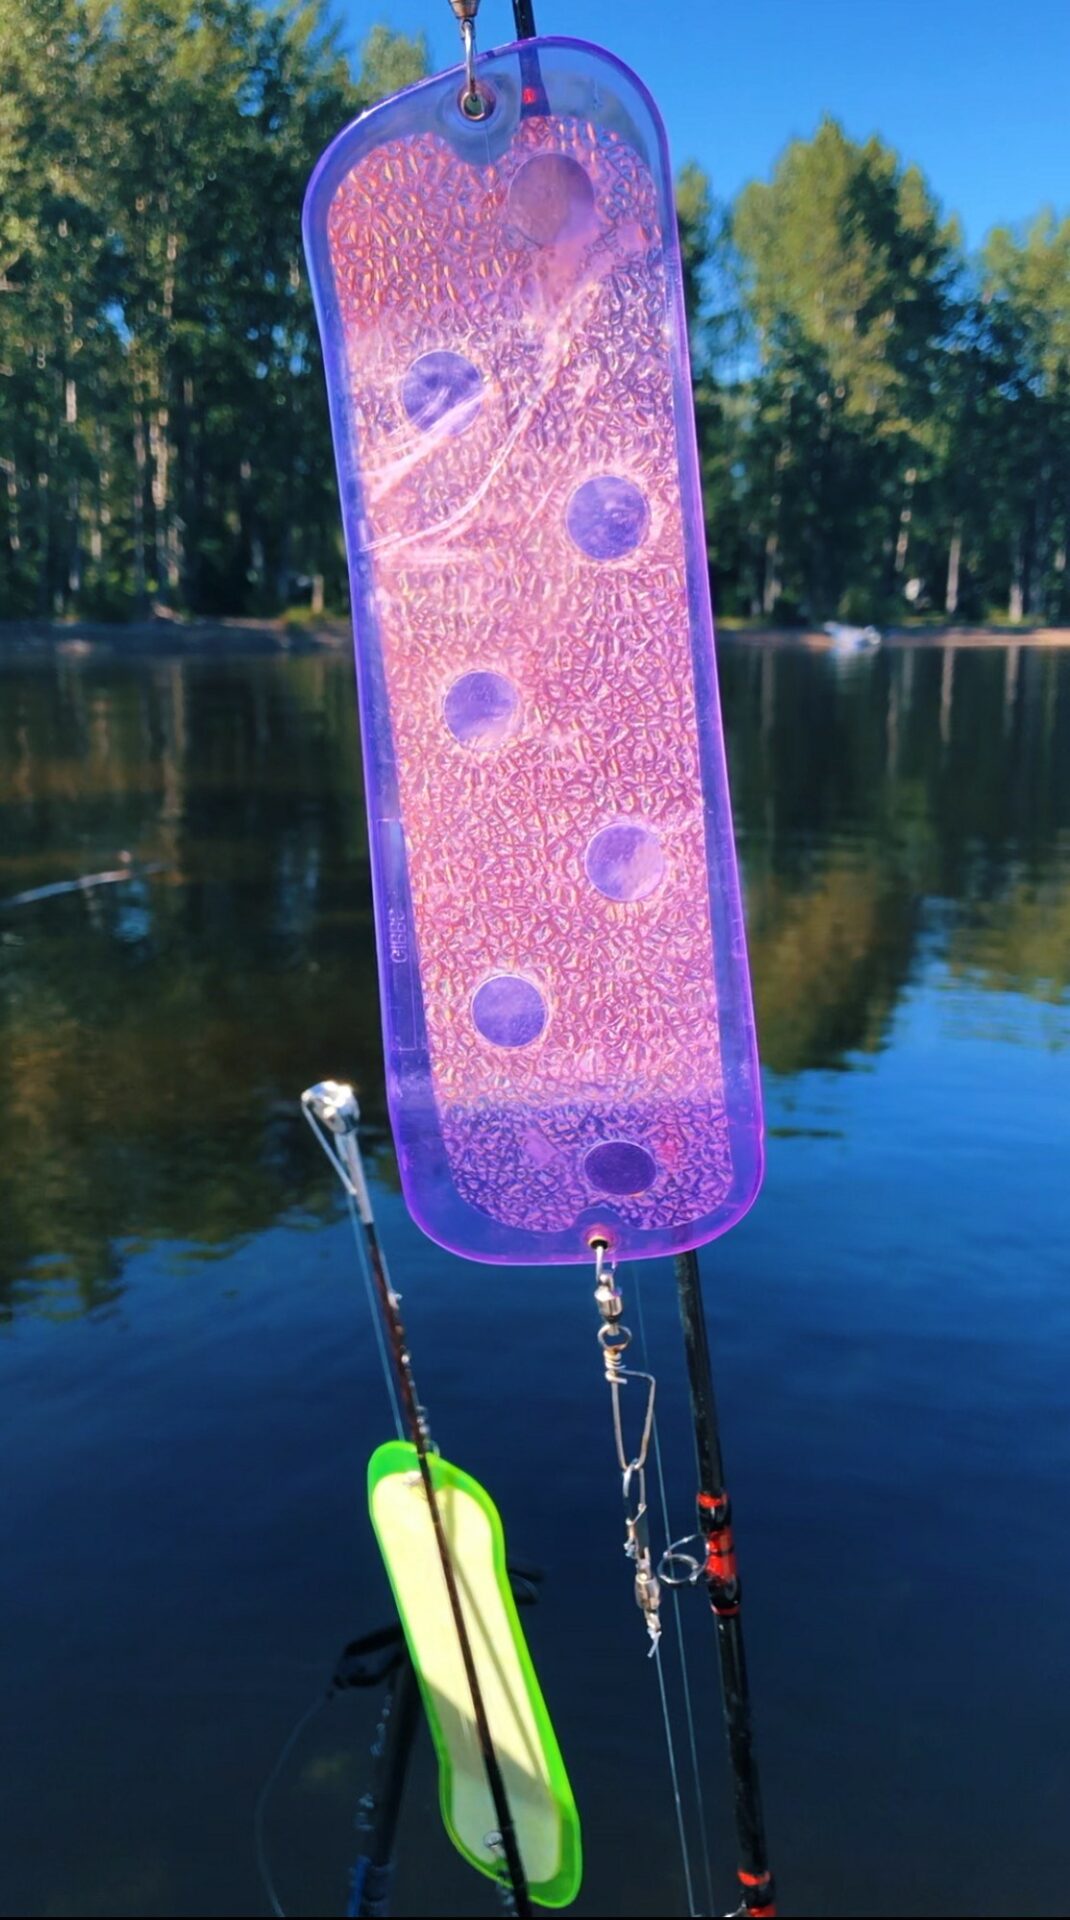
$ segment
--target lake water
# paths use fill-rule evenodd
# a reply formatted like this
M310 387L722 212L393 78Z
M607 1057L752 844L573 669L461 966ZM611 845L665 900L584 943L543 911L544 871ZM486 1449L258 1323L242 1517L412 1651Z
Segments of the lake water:
M494 1493L513 1549L546 1569L541 1604L524 1617L583 1816L588 1870L577 1912L654 1915L685 1910L654 1678L620 1545L620 1505L588 1277L575 1269L505 1271L466 1265L426 1243L401 1205L384 1122L366 837L349 662L345 658L7 661L0 673L0 897L139 862L131 881L0 908L0 1387L3 1407L1 1901L9 1914L240 1914L267 1911L253 1854L253 1804L281 1744L347 1641L388 1617L386 1587L364 1508L365 1461L391 1427L346 1218L295 1102L304 1085L330 1074L358 1081L366 1105L377 1208L439 1443ZM745 1615L770 1837L785 1913L1050 1913L1066 1894L1070 1787L1070 1178L1070 652L894 650L853 662L726 644L721 668L771 1134L766 1187L750 1218L702 1257L746 1595ZM337 1700L310 1726L272 1796L266 1838L287 1912L343 1912L376 1708L360 1693ZM493 1914L497 1896L455 1857L440 1827L426 1739L404 1808L396 1911ZM659 1378L672 1531L690 1532L692 1471L671 1269L627 1272ZM734 1902L713 1637L702 1598L682 1596L718 1905Z

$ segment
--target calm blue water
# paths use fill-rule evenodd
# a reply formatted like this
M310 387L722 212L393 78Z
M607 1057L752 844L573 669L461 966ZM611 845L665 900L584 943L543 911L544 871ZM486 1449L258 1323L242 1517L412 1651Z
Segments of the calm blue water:
M386 1590L363 1505L364 1465L390 1424L346 1223L294 1102L303 1085L330 1072L360 1081L371 1118L376 1202L440 1445L491 1487L514 1549L547 1569L542 1601L525 1619L584 1818L588 1876L577 1912L649 1915L685 1911L654 1684L620 1546L619 1497L586 1276L470 1267L424 1242L400 1203L383 1121L367 862L347 661L9 661L0 673L0 898L116 865L124 850L155 867L124 884L0 909L0 1359L4 1435L0 1900L8 1913L241 1914L267 1911L252 1857L253 1803L278 1749L346 1641L387 1616ZM1070 1777L1070 1286L1067 1281L1070 919L1070 653L893 653L851 664L725 646L722 673L764 1056L770 1137L768 1183L749 1220L702 1257L737 1528L770 1835L786 1913L1050 1913L1066 1887ZM341 1912L375 1716L371 1699L352 1695L327 1708L297 1749L270 1808L268 1842L282 1903L293 1914ZM496 1896L451 1854L423 1745L404 1814L397 1912L494 1913ZM671 1271L628 1272L660 1379L673 1532L690 1530L691 1469ZM683 1599L720 1911L733 1890L715 1663L703 1601Z

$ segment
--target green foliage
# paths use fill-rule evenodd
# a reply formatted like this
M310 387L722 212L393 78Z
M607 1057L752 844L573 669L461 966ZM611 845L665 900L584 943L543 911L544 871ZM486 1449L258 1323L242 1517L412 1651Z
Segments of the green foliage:
M159 605L208 613L266 610L286 601L299 582L337 602L345 592L334 475L315 324L301 249L300 210L309 171L332 135L381 92L417 78L427 62L424 44L374 28L355 77L322 0L267 7L250 0L33 0L0 10L0 470L0 613L83 612L118 617Z
M354 74L325 0L29 0L0 8L0 616L82 613L117 620L150 610L262 614L303 598L314 609L345 604L345 569L319 348L298 230L303 193L313 161L348 118L425 72L426 44L373 26ZM1070 222L1046 213L1023 234L998 229L971 263L921 175L876 138L858 144L827 119L811 139L791 142L767 182L749 184L729 208L693 161L678 177L678 208L711 556L723 613L779 620L893 619L929 613L1069 620Z
M361 104L365 106L414 84L427 73L428 53L426 39L422 34L413 40L394 33L383 24L373 26L362 47L362 64L359 85Z
M1067 550L1070 545L1070 247L1070 217L1058 223L1050 212L1041 215L1023 235L999 228L990 235L981 260L982 337L989 368L989 444L1001 486L990 495L993 526L1010 555L1010 583L1006 601L1011 618L1070 619L1070 586L1067 579ZM1006 575L1001 571L989 584L991 592Z
M954 229L942 227L918 170L901 170L894 154L875 138L860 146L848 139L836 122L825 119L812 141L794 140L780 160L771 183L752 183L741 194L733 217L734 234L744 260L746 299L760 339L763 365L788 372L800 360L827 381L829 405L848 422L860 421L877 436L909 432L925 405L930 359L946 323L944 289L955 240Z
M713 570L723 611L778 620L894 620L935 610L976 618L991 612L1055 621L1070 618L1066 558L1070 529L1067 396L1070 391L1070 224L1044 215L1024 237L998 230L977 263L964 259L956 222L944 220L921 173L875 138L858 144L827 118L811 140L790 143L769 181L747 185L731 210L716 209L706 179L692 163L680 176L679 197Z

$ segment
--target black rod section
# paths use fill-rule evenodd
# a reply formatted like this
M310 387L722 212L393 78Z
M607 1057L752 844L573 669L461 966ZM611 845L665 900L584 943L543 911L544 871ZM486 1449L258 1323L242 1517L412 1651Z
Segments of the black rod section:
M408 1767L418 1724L420 1699L417 1680L409 1657L403 1656L387 1698L374 1827L367 1854L358 1867L359 1884L355 1884L356 1905L349 1909L366 1920L389 1913L395 1839Z
M549 105L543 81L538 53L534 48L521 46L520 57L521 85L521 117L549 114ZM537 37L533 0L513 0L513 8L516 38L518 42L532 41Z
M526 1920L532 1914L527 1882L505 1784L491 1734L460 1595L455 1569L432 1475L426 1421L417 1393L399 1302L388 1275L385 1258L374 1219L358 1206L375 1291L384 1323L405 1418L409 1428L428 1505L440 1563L471 1700L482 1761L496 1817L517 1917Z
M431 1442L426 1417L418 1396L398 1295L392 1287L369 1196L359 1141L359 1107L352 1086L325 1080L302 1094L302 1108L355 1205L354 1216L386 1340L401 1404L416 1454L441 1569L473 1709L479 1747L518 1920L528 1920L531 1910L527 1881L505 1783L493 1741L460 1595L457 1576L430 1465ZM328 1133L340 1144L332 1146Z
M698 1519L707 1554L703 1574L716 1629L725 1724L731 1767L742 1908L750 1916L775 1915L775 1886L769 1862L757 1764L754 1753L752 1714L741 1618L741 1591L731 1525L731 1506L726 1488L708 1335L697 1255L688 1251L674 1262L686 1357L699 1478L697 1501Z

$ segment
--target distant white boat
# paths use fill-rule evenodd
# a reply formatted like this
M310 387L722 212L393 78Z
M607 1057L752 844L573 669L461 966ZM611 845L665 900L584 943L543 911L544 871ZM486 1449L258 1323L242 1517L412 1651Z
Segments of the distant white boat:
M835 622L826 622L822 630L831 637L834 651L841 653L857 653L875 650L881 643L881 633L875 626L869 625L862 627Z

